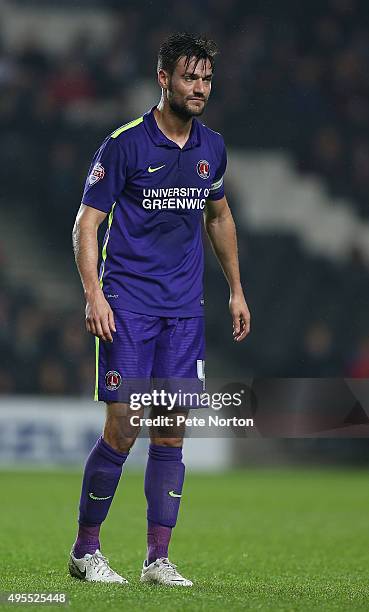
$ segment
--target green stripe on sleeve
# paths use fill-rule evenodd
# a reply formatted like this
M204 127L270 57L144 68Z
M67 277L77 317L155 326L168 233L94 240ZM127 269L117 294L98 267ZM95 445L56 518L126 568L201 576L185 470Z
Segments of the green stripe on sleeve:
M100 286L102 289L103 285L103 277L105 269L105 263L107 256L107 247L110 236L110 231L113 220L114 215L114 211L116 203L114 202L111 209L108 219L108 230L107 234L102 250L102 267L99 282L100 282Z
M112 138L116 138L123 132L138 125L143 122L143 116L142 116L138 118L126 124L125 124L114 131L111 135Z

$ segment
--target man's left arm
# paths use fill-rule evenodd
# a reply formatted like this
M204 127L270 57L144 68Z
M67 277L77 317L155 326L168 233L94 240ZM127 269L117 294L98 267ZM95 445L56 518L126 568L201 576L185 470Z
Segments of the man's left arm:
M229 307L233 322L233 334L234 340L238 342L243 340L248 334L250 330L250 313L244 296L240 278L236 231L235 224L225 196L215 201L207 200L204 215L204 220L205 228L215 254L221 266L228 283L230 290L230 294Z

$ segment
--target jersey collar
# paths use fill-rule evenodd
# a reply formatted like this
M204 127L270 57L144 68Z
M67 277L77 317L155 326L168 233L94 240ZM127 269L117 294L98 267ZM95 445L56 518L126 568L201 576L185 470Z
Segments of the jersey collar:
M182 149L176 143L165 136L158 126L153 112L156 107L156 104L151 110L144 114L143 118L145 127L154 143L158 146L165 146L171 148L177 148L183 150L189 149L198 146L200 143L199 124L195 117L192 121L191 129L188 140Z

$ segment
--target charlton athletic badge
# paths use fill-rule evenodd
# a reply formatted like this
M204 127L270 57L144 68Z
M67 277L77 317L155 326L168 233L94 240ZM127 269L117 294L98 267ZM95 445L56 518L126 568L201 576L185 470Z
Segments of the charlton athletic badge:
M208 161L204 160L200 160L197 164L197 171L198 175L202 178L205 179L209 178L210 174L210 165Z
M114 391L118 389L122 383L122 379L120 374L116 371L108 371L105 377L105 384L106 388L110 391Z
M105 170L101 163L99 162L94 165L94 166L88 178L88 182L91 186L98 182L99 180L103 179L105 174Z

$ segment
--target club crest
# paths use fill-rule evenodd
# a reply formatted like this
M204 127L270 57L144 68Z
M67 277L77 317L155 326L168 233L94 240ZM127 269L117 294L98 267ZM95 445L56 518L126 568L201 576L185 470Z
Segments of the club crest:
M106 388L110 391L114 391L119 388L122 382L122 379L120 374L116 371L110 371L106 373L105 380L105 384Z
M198 175L202 178L205 179L209 178L210 174L210 165L208 161L204 160L200 160L197 164L197 171Z

